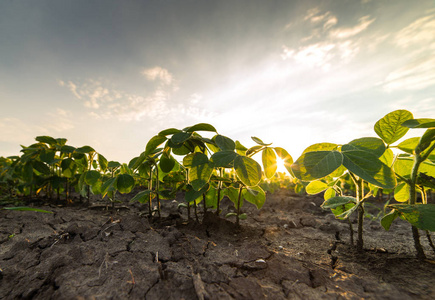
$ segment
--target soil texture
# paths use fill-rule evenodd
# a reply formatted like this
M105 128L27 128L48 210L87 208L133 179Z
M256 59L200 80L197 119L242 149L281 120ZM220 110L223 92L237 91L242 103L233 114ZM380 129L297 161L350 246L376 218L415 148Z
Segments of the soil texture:
M410 225L402 220L395 222L387 233L380 225L379 220L364 219L364 252L358 253L350 242L349 223L335 219L331 212L319 208L324 199L318 196L301 196L285 190L267 195L267 201L260 211L247 202L243 208L249 217L237 227L234 219L226 220L213 212L199 213L199 223L191 211L192 220L188 220L186 210L177 207L184 195L178 195L175 201L162 201L162 217L149 218L147 205L129 203L130 195L123 195L124 203L114 210L96 202L88 207L83 205L63 206L41 204L38 208L49 210L54 214L22 211L0 211L0 299L263 299L435 299L435 256L423 232L421 241L428 257L425 261L416 260ZM234 210L234 205L224 198L222 215Z

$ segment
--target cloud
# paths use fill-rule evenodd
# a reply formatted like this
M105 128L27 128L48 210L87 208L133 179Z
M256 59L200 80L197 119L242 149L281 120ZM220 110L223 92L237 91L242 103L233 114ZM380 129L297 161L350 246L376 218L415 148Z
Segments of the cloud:
M169 85L173 82L173 77L171 73L166 69L165 69L158 66L157 67L146 69L141 72L147 79L151 81L155 81L157 80L161 82L162 84Z
M359 19L359 24L355 26L348 28L339 28L331 31L330 34L331 37L340 39L349 38L359 34L360 33L367 29L375 20L376 19L371 19L370 16L364 16Z
M119 89L115 89L107 82L91 79L79 82L68 81L67 83L59 80L59 85L66 87L88 110L88 115L93 118L101 120L116 119L120 121L140 121L146 119L151 119L155 122L169 118L177 118L181 114L192 118L195 115L202 116L210 114L207 110L203 109L198 106L202 97L201 95L194 93L185 101L179 101L176 94L178 88L174 76L166 69L159 67L153 67L142 71L141 74L152 83L150 88L141 94L132 93Z
M404 48L408 48L414 46L420 47L422 46L427 47L431 47L434 51L435 47L435 14L431 14L431 15L420 18L398 32L395 40L397 45Z
M382 84L385 91L390 92L402 90L421 90L435 86L435 52L435 13L433 10L430 15L419 18L398 32L395 37L394 41L396 45L406 51L403 57L403 65L388 74Z
M390 92L400 90L421 90L427 88L431 86L435 86L435 55L427 59L425 58L410 62L403 67L392 72L388 74L386 78L383 83L383 87L385 91Z
M317 7L308 11L303 19L303 23L308 22L312 28L309 36L303 37L300 41L301 46L296 48L283 45L282 59L292 59L301 64L313 67L319 67L325 71L329 71L333 65L339 65L349 63L360 51L362 43L361 38L357 36L368 28L375 20L369 16L364 16L359 19L356 25L349 27L337 27L338 22L338 18L329 11L322 13Z

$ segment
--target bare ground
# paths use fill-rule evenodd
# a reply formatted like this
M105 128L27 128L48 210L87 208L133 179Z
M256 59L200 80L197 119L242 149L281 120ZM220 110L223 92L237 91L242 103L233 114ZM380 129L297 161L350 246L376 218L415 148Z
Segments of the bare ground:
M320 208L322 198L302 196L284 190L268 196L265 206L259 211L247 202L244 208L249 218L241 223L241 228L235 227L234 220L228 221L209 213L200 216L201 224L187 218L186 211L178 211L176 201L162 202L162 219L146 217L147 206L127 204L130 196L125 196L125 206L114 211L99 207L91 208L80 206L64 207L45 205L38 207L55 212L51 214L0 210L0 299L251 299L435 299L435 256L424 237L422 242L428 256L427 261L418 261L415 257L410 225L400 220L393 224L389 232L384 231L379 222L366 220L364 229L365 251L358 254L350 244L348 223L335 219L331 213ZM224 213L233 209L233 204L224 199ZM183 201L180 194L177 201Z

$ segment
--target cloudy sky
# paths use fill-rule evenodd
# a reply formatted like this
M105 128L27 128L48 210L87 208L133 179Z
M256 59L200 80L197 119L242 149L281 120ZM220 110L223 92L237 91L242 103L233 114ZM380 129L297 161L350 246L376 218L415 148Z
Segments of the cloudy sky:
M252 147L251 135L285 148L296 159L307 146L317 142L345 143L355 138L374 135L373 124L391 110L408 109L417 117L435 117L435 1L419 0L410 5L408 0L261 1L253 0L189 1L38 0L2 0L0 4L0 156L17 155L21 145L30 145L39 134L67 138L71 146L90 145L109 159L126 162L143 151L147 141L161 130L171 127L181 128L202 122L211 123L223 134Z

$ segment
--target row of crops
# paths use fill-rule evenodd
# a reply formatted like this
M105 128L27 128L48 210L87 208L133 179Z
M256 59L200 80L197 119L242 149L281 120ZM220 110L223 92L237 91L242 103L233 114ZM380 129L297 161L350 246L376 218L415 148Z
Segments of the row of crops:
M388 211L380 221L387 231L394 220L400 217L411 224L418 257L426 257L420 242L419 230L431 231L435 231L435 205L427 203L428 193L435 188L435 119L415 119L411 113L405 110L397 110L386 115L375 124L374 129L378 137L357 138L344 145L329 143L311 144L295 162L286 150L253 137L254 146L247 148L238 141L219 134L213 125L202 123L182 129L169 128L160 132L149 140L143 152L126 164L108 160L89 146L76 148L67 144L67 139L42 136L36 137L36 143L26 147L22 146L22 156L0 157L0 195L3 199L10 199L17 195L32 199L42 194L51 199L69 201L71 191L77 192L86 200L93 193L115 204L117 193L130 193L136 185L144 187L131 200L148 204L149 214L161 215L160 200L173 199L178 191L183 191L188 215L192 211L198 221L198 207L220 213L220 203L225 195L234 203L235 211L226 216L235 216L237 224L247 216L241 210L245 200L260 209L266 201L266 191L274 185L284 185L311 194L323 193L324 199L323 208L330 209L338 219L347 219L355 213L358 219L357 249L363 250L363 225L366 201L381 193L392 194L399 204L386 204ZM423 134L419 137L411 137L395 145L409 130L423 128ZM291 177L287 177L277 173L277 160L281 160ZM254 160L255 155L262 159Z

